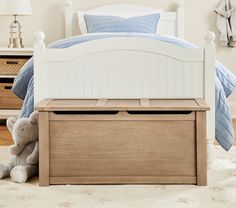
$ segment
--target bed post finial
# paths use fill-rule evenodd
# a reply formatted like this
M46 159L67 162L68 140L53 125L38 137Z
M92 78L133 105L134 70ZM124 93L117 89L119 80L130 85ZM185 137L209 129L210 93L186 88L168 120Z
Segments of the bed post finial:
M73 7L72 0L66 0L65 3L65 37L67 38L72 36L73 34Z
M205 45L205 79L204 81L205 85L204 98L206 102L210 107L210 111L207 112L207 164L209 170L213 167L214 167L215 157L214 147L215 133L215 41L215 36L214 32L208 31L205 37L206 44Z
M184 39L185 37L185 16L184 1L182 0L178 2L177 5L177 34L178 38Z
M72 6L72 1L70 0L66 0L65 3L66 7L68 7Z
M45 41L44 43L45 39L45 34L41 31L36 31L38 32L34 32L34 55L35 55L39 52L40 52L45 49Z
M37 44L44 44L45 36L45 34L41 31L36 31L38 32L34 32L34 43Z
M184 4L185 4L183 0L180 0L177 4L177 8L180 9L184 9Z
M208 31L205 37L205 41L208 43L213 43L213 45L216 37L216 36L214 32Z

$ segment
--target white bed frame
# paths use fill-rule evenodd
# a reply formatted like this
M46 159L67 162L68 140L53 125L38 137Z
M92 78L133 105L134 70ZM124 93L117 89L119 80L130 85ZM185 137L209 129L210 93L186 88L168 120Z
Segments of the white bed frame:
M184 1L182 0L177 4L177 11L175 12L171 12L163 11L158 9L161 14L161 16L158 25L158 33L163 35L167 35L177 37L183 39L185 38L185 31L184 8ZM94 14L101 14L99 13L106 14L106 13L109 15L113 13L113 11L117 13L121 13L123 12L131 14L140 13L155 12L158 10L156 9L136 4L112 4L114 5L109 5L101 7L97 7L88 11ZM76 12L73 7L72 2L71 0L66 0L65 17L65 35L67 38L73 36L73 34L77 34L78 32L78 18Z
M35 105L41 100L47 98L66 98L70 99L87 98L170 98L178 99L189 98L203 98L212 109L207 115L207 137L208 159L208 168L214 162L213 143L215 136L215 44L215 37L214 33L208 32L205 38L206 42L204 49L184 49L168 43L140 38L112 38L101 40L96 40L76 45L66 49L46 49L44 41L45 37L42 32L36 32L34 46L34 59ZM159 33L184 38L184 5L182 1L177 5L177 12L162 12ZM76 21L75 14L72 5L71 0L66 0L66 37L73 35L73 28ZM123 5L121 9L127 9L131 12L136 10L143 11L153 10L153 8L145 7L138 5ZM98 11L106 12L112 9L117 9L118 5L110 5L111 6L95 8Z

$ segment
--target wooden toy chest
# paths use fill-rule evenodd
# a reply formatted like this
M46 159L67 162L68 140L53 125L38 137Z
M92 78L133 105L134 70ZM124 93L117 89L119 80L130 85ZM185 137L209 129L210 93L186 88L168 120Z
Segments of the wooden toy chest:
M154 184L158 183L165 184L189 184L206 185L207 181L206 166L206 111L208 108L204 102L200 99L182 100L175 100L135 99L131 100L99 99L93 99L91 100L45 100L38 104L36 109L39 111L39 125L40 161L39 166L40 170L39 179L39 186L45 186L52 184Z

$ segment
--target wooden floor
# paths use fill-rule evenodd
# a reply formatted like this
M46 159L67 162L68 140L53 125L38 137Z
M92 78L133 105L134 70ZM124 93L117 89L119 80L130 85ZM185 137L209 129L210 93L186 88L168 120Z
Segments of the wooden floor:
M0 146L8 146L12 144L13 144L13 142L10 134L6 128L7 127L1 126L0 127Z
M12 144L13 144L13 142L11 136L11 135L5 125L5 121L0 121L0 146L8 146ZM235 137L235 141L234 145L236 145L236 119L233 120L234 131ZM214 143L217 144L217 142Z
M236 119L233 119L233 123L234 133L234 145L236 145Z
M12 144L13 144L13 143L10 132L8 130L5 125L5 121L3 120L1 120L0 123L0 146L8 146Z

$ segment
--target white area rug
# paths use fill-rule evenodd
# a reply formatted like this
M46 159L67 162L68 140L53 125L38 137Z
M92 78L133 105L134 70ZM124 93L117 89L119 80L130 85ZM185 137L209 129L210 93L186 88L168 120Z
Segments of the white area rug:
M223 177L223 179L216 181L207 187L201 187L189 185L137 185L133 186L129 185L108 185L104 186L98 185L95 186L91 185L56 186L44 187L38 187L38 178L31 179L28 184L14 184L10 179L4 180L0 180L0 208L63 208L131 208L212 208L236 208L236 174L231 173L231 176ZM217 148L217 157L225 159L229 158L234 162L236 162L236 146L228 153L224 153L221 149ZM0 147L0 162L8 161L9 156L8 149L5 147ZM214 170L215 177L217 178L218 170Z

